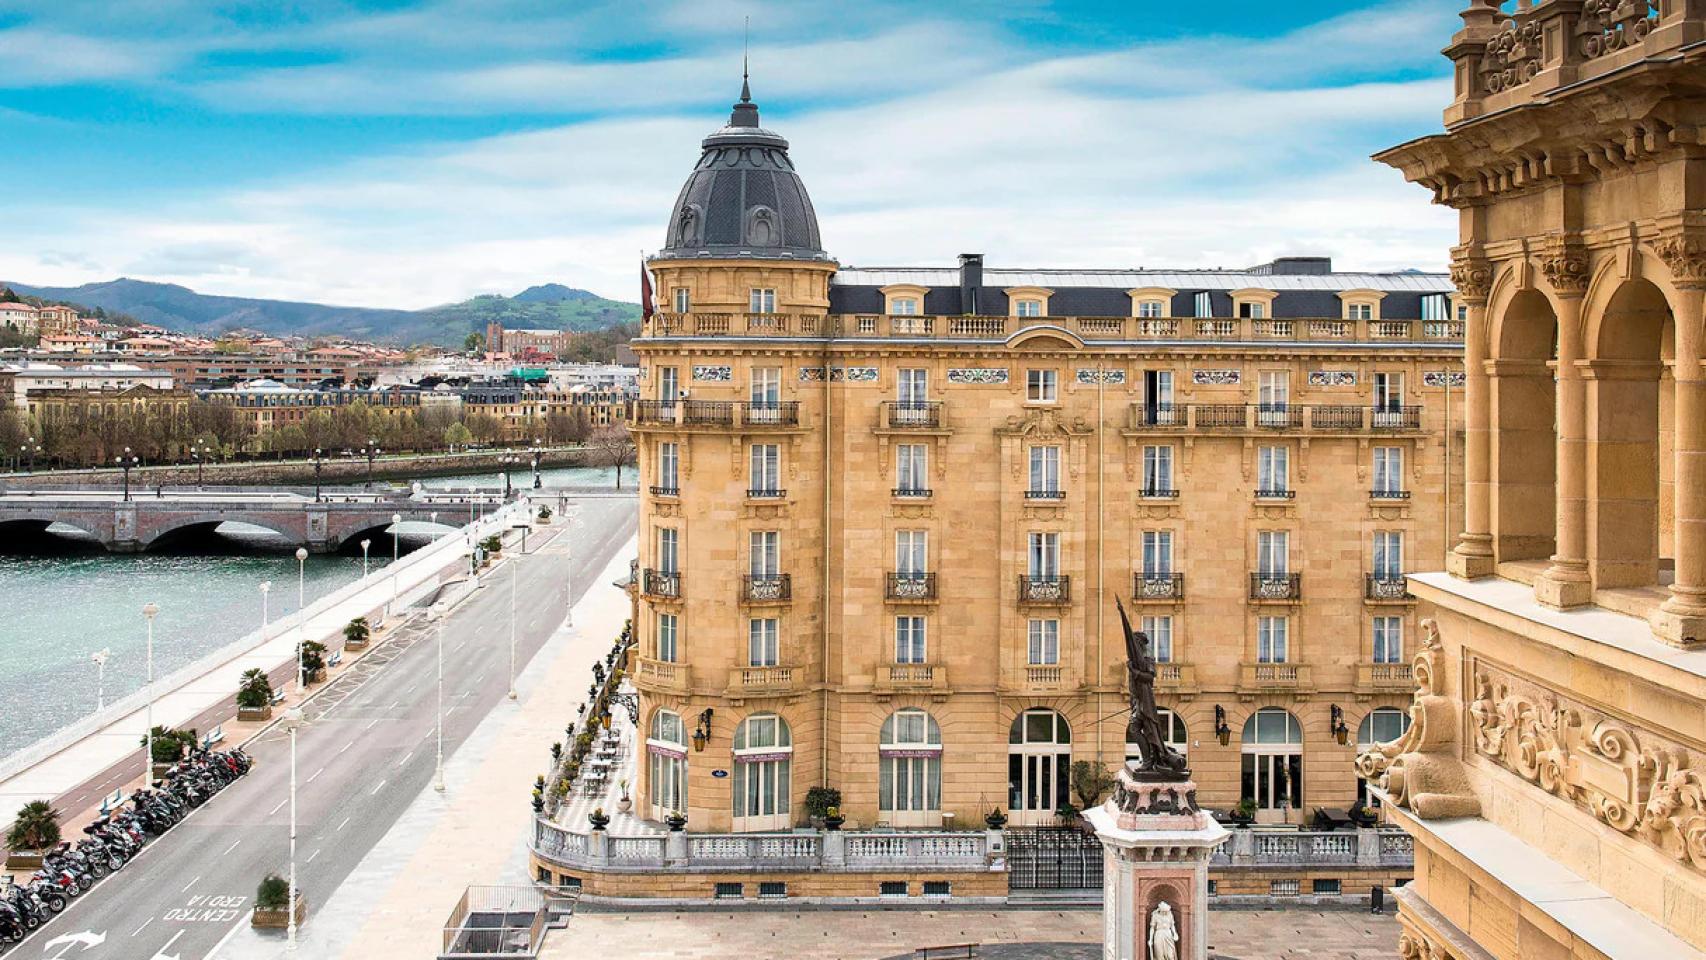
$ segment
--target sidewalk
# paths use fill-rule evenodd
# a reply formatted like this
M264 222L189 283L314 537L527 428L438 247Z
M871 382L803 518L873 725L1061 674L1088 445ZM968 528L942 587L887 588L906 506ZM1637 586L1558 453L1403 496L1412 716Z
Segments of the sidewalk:
M521 669L516 703L495 707L445 765L446 793L423 789L400 819L326 902L310 905L310 918L300 931L302 956L356 960L413 960L437 955L443 926L469 883L529 883L525 843L531 832L532 812L529 801L534 777L548 769L550 743L562 739L565 725L574 718L579 695L591 681L591 663L606 654L630 612L628 596L612 583L625 577L637 544L631 540L596 577L573 610L574 628L560 626L537 655ZM217 960L258 960L283 956L283 943L242 926L216 955Z
M153 724L169 727L183 726L222 704L235 711L234 696L241 674L254 667L270 673L294 660L296 640L303 635L327 644L329 653L342 650L342 629L353 617L366 616L376 624L392 596L394 568L398 606L389 624L382 624L366 650L375 649L388 631L403 621L402 610L466 568L463 535L448 534L399 561L321 599L302 612L308 619L298 627L298 616L284 618L268 627L266 640L254 634L207 658L216 661L212 667L194 666L195 674L166 689L176 678L155 681L159 691L153 707ZM140 760L140 743L146 731L147 708L117 705L99 719L90 718L92 729L68 745L0 779L0 811L10 811L33 799L60 799L132 757ZM226 746L239 744L265 723L240 724L230 719L223 724ZM101 795L88 796L81 809L62 809L68 823L81 823L100 806ZM476 538L502 526L508 508L489 515L476 529ZM300 701L291 669L286 700L274 708L275 718ZM329 672L327 683L360 659L353 651L336 672ZM103 793L110 793L118 782L94 786ZM140 774L128 778L140 783Z

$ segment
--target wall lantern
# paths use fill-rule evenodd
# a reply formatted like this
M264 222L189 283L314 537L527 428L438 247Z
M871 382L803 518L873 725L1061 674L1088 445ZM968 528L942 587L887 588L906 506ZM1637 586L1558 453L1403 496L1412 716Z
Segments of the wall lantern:
M1343 711L1338 705L1334 703L1331 707L1330 722L1330 729L1337 742L1341 745L1348 744L1349 728L1345 721Z
M711 721L715 712L710 708L706 708L699 716L692 737L693 745L696 752L703 752L711 736Z
M1215 724L1214 731L1219 742L1223 746L1229 745L1231 730L1226 721L1226 715L1223 706L1215 705Z

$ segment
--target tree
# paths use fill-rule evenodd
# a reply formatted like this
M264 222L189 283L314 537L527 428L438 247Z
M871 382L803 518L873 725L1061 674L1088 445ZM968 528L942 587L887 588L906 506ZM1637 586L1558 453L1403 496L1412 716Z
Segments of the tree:
M458 446L465 447L472 439L472 435L467 426L460 422L453 422L444 430L444 440L453 453Z
M60 842L61 834L59 823L60 813L54 809L49 801L35 800L23 805L7 834L7 846L13 851L39 851L51 848Z
M501 439L504 431L503 423L496 415L481 413L477 413L467 419L467 426L474 438L484 443L491 443Z
M616 472L616 488L621 488L622 467L633 462L636 452L634 443L626 426L621 424L612 424L598 428L593 432L588 441L594 465L614 467Z
M1114 787L1115 779L1100 763L1084 760L1072 762L1070 770L1070 781L1074 792L1078 797L1082 808L1089 808L1095 805L1103 795Z
M486 345L486 339L484 335L476 331L477 332L470 332L465 338L463 344L463 349L465 353L471 354L484 353Z
M290 885L285 879L275 874L269 874L258 885L255 903L257 909L263 911L284 911L287 907L290 894Z
M184 755L186 748L193 750L201 745L196 729L174 729L161 725L156 725L152 732L152 761L157 764L168 764L177 762ZM147 737L139 739L139 744L147 742Z
M319 675L326 667L324 655L327 649L323 643L313 640L301 641L299 655L303 674L308 678L313 678Z
M360 645L367 642L371 634L371 629L369 623L365 617L355 617L343 628L343 634L346 644Z
M236 697L237 707L244 709L263 709L271 704L273 692L270 682L264 671L258 668L251 668L242 675Z

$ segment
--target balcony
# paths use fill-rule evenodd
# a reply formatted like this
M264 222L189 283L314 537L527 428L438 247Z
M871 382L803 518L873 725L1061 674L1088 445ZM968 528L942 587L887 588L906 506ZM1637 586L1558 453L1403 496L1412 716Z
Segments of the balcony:
M783 603L791 601L791 574L785 574L759 576L747 575L741 577L739 600L745 604L760 604Z
M1365 600L1379 602L1406 602L1414 599L1408 592L1406 579L1401 575L1391 575L1367 574L1365 578Z
M1286 489L1259 488L1254 492L1257 500L1293 500L1296 496L1296 490Z
M1019 575L1017 579L1019 604L1032 605L1065 605L1070 603L1070 576L1037 576Z
M1063 501L1066 496L1065 491L1057 489L1029 489L1024 492L1024 496L1027 501Z
M734 698L785 695L799 691L800 671L790 666L763 666L759 667L737 667L730 670L727 697Z
M1264 403L1255 405L1255 425L1259 428L1301 430L1304 422L1304 407L1283 403Z
M1355 684L1356 692L1365 695L1376 695L1383 694L1400 695L1412 692L1415 687L1411 663L1363 663L1357 665Z
M927 664L878 665L874 685L874 691L884 693L946 691L948 687L947 667Z
M1409 340L1412 336L1412 322L1405 320L1381 320L1368 322L1368 335L1370 340Z
M676 401L640 400L635 403L634 423L638 425L672 425L676 423L682 405Z
M1032 690L1053 690L1062 688L1065 676L1062 667L1058 665L1027 665L1024 669L1024 683L1026 688Z
M786 499L787 489L771 487L762 488L748 488L746 492L747 499L773 501Z
M1419 431L1421 427L1421 407L1417 404L1403 406L1376 406L1370 410L1371 428L1377 432Z
M1184 696L1194 695L1198 689L1193 665L1174 662L1157 662L1156 667L1156 689L1161 692L1173 693ZM1116 664L1121 683L1125 683L1125 664Z
M1249 589L1249 599L1253 601L1266 601L1295 602L1302 600L1301 587L1301 575L1297 573L1270 573L1254 572L1250 574Z
M1138 602L1169 602L1182 600L1184 596L1184 579L1182 573L1172 573L1158 574L1138 572L1134 574L1133 599Z
M661 571L648 568L643 571L641 581L641 594L647 597L661 599L678 599L682 596L681 589L682 575L678 572Z
M918 603L933 602L938 600L936 573L888 573L885 584L885 599L890 602L905 603Z
M1284 663L1246 663L1241 665L1238 689L1241 696L1251 696L1267 694L1287 694L1306 693L1313 690L1310 669L1307 665Z
M1246 404L1199 404L1193 405L1194 426L1199 429L1244 429L1248 427L1248 409Z
M675 498L679 496L679 487L675 485L655 485L650 487L650 493L653 497L666 498Z
M791 428L800 426L799 403L795 401L764 401L740 403L740 422L743 427L776 427Z
M1145 487L1140 489L1139 496L1144 499L1176 499L1180 496L1178 488Z
M932 490L927 487L897 487L892 490L893 497L897 499L915 499L919 500L928 499L932 496Z
M935 431L944 429L943 404L939 401L887 401L882 404L882 424L885 429Z
M1130 408L1130 426L1132 430L1167 430L1182 429L1189 425L1188 405L1165 403L1163 404L1133 404Z
M1324 431L1360 432L1364 429L1365 420L1364 416L1365 408L1354 405L1317 405L1310 408L1310 424L1313 429Z
M647 658L639 658L634 676L635 683L640 687L658 691L682 694L688 693L691 687L691 665L681 663L655 660Z
M1406 501L1410 499L1410 494L1409 490L1393 489L1372 489L1369 493L1370 500L1385 501Z

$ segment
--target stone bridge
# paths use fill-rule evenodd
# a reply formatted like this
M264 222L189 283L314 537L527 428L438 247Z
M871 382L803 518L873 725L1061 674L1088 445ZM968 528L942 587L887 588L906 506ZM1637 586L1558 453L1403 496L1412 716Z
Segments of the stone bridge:
M269 529L315 553L335 552L348 542L384 533L396 515L405 521L436 522L451 527L461 526L471 508L489 510L504 502L497 493L457 494L433 491L409 497L357 492L328 491L320 499L295 493L263 491L215 492L168 488L162 492L134 491L128 501L117 490L10 492L0 496L0 542L24 531L40 531L55 522L75 527L95 537L112 553L142 552L164 538L187 531L211 529L228 521Z

